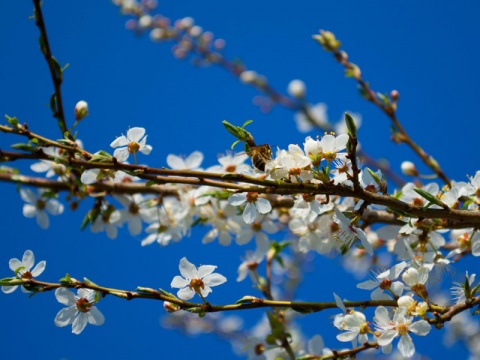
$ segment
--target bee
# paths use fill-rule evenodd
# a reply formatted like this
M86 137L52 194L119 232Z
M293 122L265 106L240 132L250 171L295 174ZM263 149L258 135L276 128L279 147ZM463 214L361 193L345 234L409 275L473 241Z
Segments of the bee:
M250 146L246 152L249 157L251 158L253 166L258 170L265 171L266 162L271 159L271 154L272 154L271 150L270 145L266 144L255 146Z

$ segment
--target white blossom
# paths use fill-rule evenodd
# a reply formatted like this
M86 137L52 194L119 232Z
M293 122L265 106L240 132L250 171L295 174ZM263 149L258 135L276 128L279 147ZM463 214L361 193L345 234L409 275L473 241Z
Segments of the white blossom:
M371 300L379 300L392 299L393 296L401 296L404 288L404 284L400 281L395 281L399 276L402 271L407 267L407 263L403 261L400 263L395 265L390 269L379 274L372 280L368 280L357 285L357 289L358 288L366 290L371 290L375 289L371 294Z
M24 189L20 189L20 195L22 199L26 202L23 207L23 216L30 218L35 217L38 225L43 229L47 229L49 226L49 218L47 213L54 215L60 215L64 210L64 206L58 200L51 198L45 198L42 196L45 190L41 189L38 190L38 195L31 190L26 188L22 188Z
M396 337L400 336L401 338L398 344L398 349L403 357L412 357L415 352L415 347L409 333L411 332L420 336L424 336L428 334L431 328L430 324L424 320L413 322L413 317L407 315L407 310L404 308L397 308L394 315L393 320L391 320L388 314L388 310L385 307L381 306L376 309L374 318L375 324L379 331L380 335L377 340L378 344L382 346L382 350L386 353L391 352L391 343Z
M309 107L308 111L310 116L310 120L305 114L305 113L300 111L296 113L294 118L297 125L298 131L303 133L308 132L318 127L321 128L329 125L328 120L327 112L327 108L326 104L322 103L317 104Z
M189 300L194 297L195 293L197 293L203 298L207 296L212 291L211 287L220 285L228 281L225 277L217 273L213 273L217 266L207 265L201 265L198 269L184 257L180 260L179 269L182 276L175 276L171 283L171 287L180 289L177 293L177 295L180 299Z
M95 290L80 288L76 295L66 288L61 287L56 289L55 294L57 300L62 304L68 307L59 311L55 317L54 322L57 327L63 327L72 324L72 333L76 334L80 334L84 329L88 323L99 326L105 322L105 319L102 313L94 306L95 302Z
M462 283L455 283L455 285L451 288L451 292L452 296L456 302L456 304L464 303L467 300L465 292L465 282L460 282ZM476 274L472 274L469 276L467 271L466 274L466 282L467 280L470 288L471 289L473 288L473 284L475 280Z
M259 197L257 193L250 192L246 193L238 193L231 195L228 199L228 203L233 206L241 206L246 204L245 208L243 212L243 219L246 224L251 224L255 221L257 213L264 214L268 213L273 209L270 203L266 198Z
M247 251L246 256L238 268L237 272L238 272L237 282L243 281L246 277L248 273L254 271L263 260L265 256L265 253L258 251L253 252L251 251Z
M16 273L16 277L26 279L31 279L36 277L42 274L45 269L46 265L46 261L41 261L32 269L35 262L35 258L33 253L31 250L27 250L24 252L21 262L18 258L13 258L9 260L9 269ZM13 286L2 286L2 291L5 293L11 293L16 290L19 286L15 285ZM27 293L30 291L23 286L21 288L22 292Z
M368 332L369 328L364 314L360 312L356 311L352 311L343 317L342 326L343 333L337 335L337 340L344 342L353 341L354 346L356 346L357 336L358 340L361 344L368 342Z
M128 158L130 154L134 154L135 157L137 152L141 152L142 154L147 155L151 153L152 147L146 144L147 137L145 134L145 129L138 127L133 127L128 130L126 136L123 135L114 140L110 145L112 148L116 148L113 155L119 162L125 162Z
M373 249L364 231L361 229L352 225L351 224L349 219L345 217L341 211L335 208L335 220L341 229L337 236L343 241L343 244L348 250L357 237L361 242L368 254L373 255Z
M171 154L167 156L167 163L170 168L176 170L184 170L201 171L202 169L200 166L202 162L204 157L202 152L195 151L185 158L175 155Z

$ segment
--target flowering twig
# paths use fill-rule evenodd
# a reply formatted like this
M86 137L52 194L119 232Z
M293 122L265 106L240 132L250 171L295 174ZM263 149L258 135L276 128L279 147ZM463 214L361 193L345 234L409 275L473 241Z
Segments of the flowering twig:
M345 69L347 76L352 77L356 80L361 90L362 96L367 100L373 103L387 115L393 123L395 131L393 135L393 140L398 143L402 142L407 144L422 160L439 177L448 185L451 185L451 182L435 159L427 154L408 134L399 120L396 115L398 96L398 92L394 91L390 94L390 98L384 95L379 96L370 86L368 82L363 79L361 72L358 66L349 61L347 53L340 49L340 43L331 32L321 30L319 35L313 36L323 47L327 51L331 52L334 56L335 60L339 62Z

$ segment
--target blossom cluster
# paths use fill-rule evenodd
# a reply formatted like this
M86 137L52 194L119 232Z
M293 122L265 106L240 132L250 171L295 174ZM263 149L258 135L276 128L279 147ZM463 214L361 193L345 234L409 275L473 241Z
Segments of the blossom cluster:
M451 230L450 237L453 250L446 254L441 254L446 242L444 229L425 232L425 220L405 217L399 218L405 225L388 225L374 229L361 226L361 219L354 214L364 205L362 200L356 202L351 198L303 193L286 196L265 195L257 192L230 192L207 186L177 185L177 196L156 197L143 194L104 196L98 198L88 217L92 233L106 231L109 238L116 238L120 227L126 225L131 236L139 236L144 229L146 234L141 241L142 246L157 243L164 246L188 236L192 226L200 223L210 228L201 242L209 243L217 239L220 244L229 245L234 241L241 246L255 239L256 249L253 258L261 259L270 247L271 235L288 228L299 239L293 244L296 249L305 253L312 250L322 254L340 253L349 256L353 262L360 262L367 255L373 255L374 249L386 244L387 249L400 260L414 262L420 257L422 266L431 270L436 266L440 271L449 266L452 257L468 250L475 256L480 256L480 235L473 229ZM219 164L206 168L205 172L223 174L235 173L262 179L296 184L328 184L352 187L354 176L351 160L345 151L349 140L349 134L327 134L317 139L306 137L302 147L294 144L285 149L277 149L273 157L265 160L265 167L263 171L247 164L248 154L227 154L218 158ZM441 208L440 204L457 209L465 198L471 199L467 209L476 210L479 202L480 171L467 182L453 182L451 187L441 190L435 182L419 187L413 183L406 183L396 197L407 204L422 207ZM58 215L65 209L53 193L40 189L38 195L29 189L23 187L19 192L26 202L23 212L26 217L35 217L42 228L50 226L47 214ZM134 127L111 143L116 161L126 164L130 154L137 163L137 154L149 155L153 148L148 143L145 128ZM123 170L105 170L97 168L83 169L80 180L87 186L103 181L128 182L141 180L134 173ZM59 160L63 154L52 148L41 148L51 158L31 165L33 171L46 173L47 178L58 174L60 181L68 181L72 174ZM165 161L172 170L202 171L203 153L196 151L186 157L170 154ZM382 191L383 173L364 168L359 170L358 179L361 187L368 192L378 193ZM278 199L294 201L288 209L274 206ZM366 209L385 209L371 203ZM432 204L427 194L439 201ZM347 212L354 215L353 219L346 216ZM109 154L98 152L108 159ZM370 265L365 261L364 270Z

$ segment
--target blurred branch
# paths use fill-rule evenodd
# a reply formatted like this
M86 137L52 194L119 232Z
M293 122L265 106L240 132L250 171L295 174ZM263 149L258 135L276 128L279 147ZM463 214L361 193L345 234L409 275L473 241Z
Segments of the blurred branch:
M41 51L44 56L49 68L54 88L54 93L50 100L50 105L52 109L53 115L57 120L62 135L67 131L67 127L64 112L62 96L61 90L63 69L55 58L53 57L50 46L46 28L41 8L42 4L42 0L33 0L34 6L34 14L35 22L40 31L39 43Z

